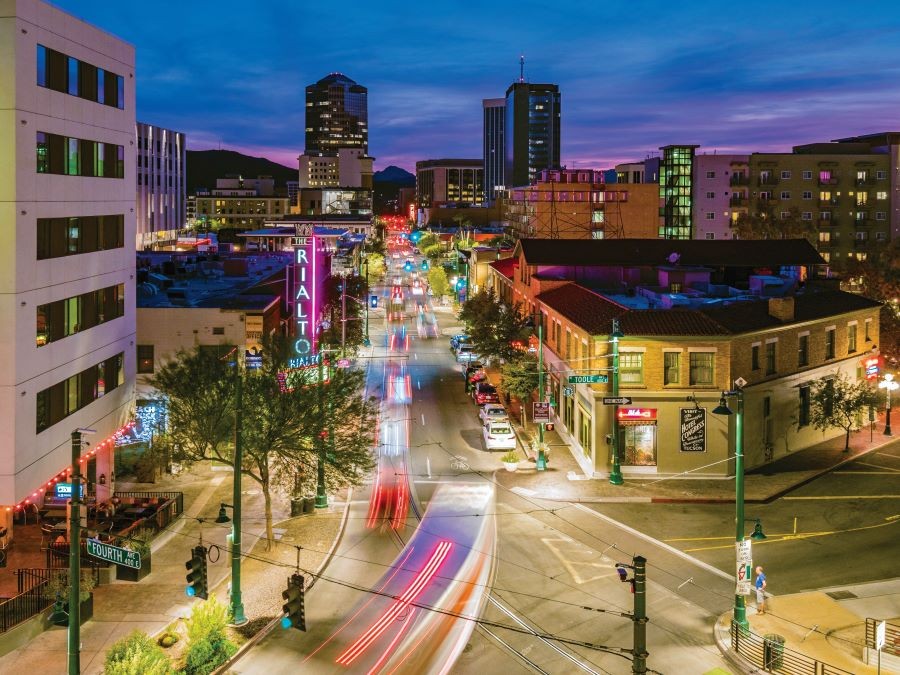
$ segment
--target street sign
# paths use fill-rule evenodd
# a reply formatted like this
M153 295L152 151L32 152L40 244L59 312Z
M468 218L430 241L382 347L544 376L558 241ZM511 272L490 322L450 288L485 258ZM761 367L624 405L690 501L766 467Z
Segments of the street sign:
M533 402L533 410L532 421L535 423L550 423L550 402Z
M736 543L736 593L740 595L749 595L751 591L752 561L752 544L750 539L745 539Z
M603 397L602 400L603 405L631 405L633 400L629 397Z
M876 650L881 651L884 647L886 643L886 621L879 621L876 625Z
M105 561L135 569L140 569L142 564L140 554L131 550L102 543L95 539L88 538L86 542L87 553L92 556Z
M608 383L609 379L607 374L591 374L589 375L572 375L568 376L568 384L585 384Z

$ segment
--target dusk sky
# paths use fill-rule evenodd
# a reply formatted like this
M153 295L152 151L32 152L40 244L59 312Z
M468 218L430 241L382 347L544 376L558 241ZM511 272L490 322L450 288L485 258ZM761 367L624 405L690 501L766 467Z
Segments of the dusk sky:
M900 128L900 2L649 2L401 2L156 1L140 3L93 0L56 0L56 5L136 45L138 120L186 132L190 149L229 148L294 166L304 143L305 86L337 70L369 89L370 151L379 170L392 163L413 171L416 159L481 156L481 98L500 97L519 74L519 54L525 54L528 81L558 83L562 98L562 162L570 167L608 168L620 161L640 159L668 143L697 143L703 151L788 151L795 144Z

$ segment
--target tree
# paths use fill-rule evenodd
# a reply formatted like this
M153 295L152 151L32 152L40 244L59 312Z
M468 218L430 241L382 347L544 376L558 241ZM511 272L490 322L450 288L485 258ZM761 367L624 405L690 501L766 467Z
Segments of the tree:
M876 403L877 395L870 385L864 381L856 382L838 372L834 377L824 377L813 383L811 389L811 402L810 421L814 428L824 431L830 428L842 428L845 432L845 452L849 451L850 432L864 410Z
M319 342L328 346L340 346L342 341L342 328L343 308L346 307L346 334L345 345L348 349L353 350L363 344L365 336L364 323L361 319L364 309L361 302L366 301L368 290L365 278L357 275L339 276L332 275L327 278L323 288L325 295L323 313L329 320L329 327L322 331ZM348 297L344 303L342 299L342 287L345 283Z
M366 266L368 270L367 273L369 278L378 280L384 276L386 272L385 259L383 254L375 252L367 254L367 262Z
M432 266L429 270L427 276L428 282L434 296L439 298L450 294L452 290L445 270L440 266Z
M518 304L510 306L498 299L492 288L480 291L469 299L460 312L459 316L467 325L467 333L477 353L487 358L509 361L517 359L522 352L514 343L522 343L527 337L530 331L528 318L522 315Z
M525 351L521 357L505 363L501 368L501 379L498 385L499 390L509 397L516 397L521 403L524 409L531 402L533 393L538 389L539 382L537 358L532 354Z
M804 220L799 210L795 207L790 207L785 218L775 216L773 207L761 205L755 213L744 212L739 215L738 219L730 224L731 229L738 239L790 239L805 238L812 242L818 232L813 220Z

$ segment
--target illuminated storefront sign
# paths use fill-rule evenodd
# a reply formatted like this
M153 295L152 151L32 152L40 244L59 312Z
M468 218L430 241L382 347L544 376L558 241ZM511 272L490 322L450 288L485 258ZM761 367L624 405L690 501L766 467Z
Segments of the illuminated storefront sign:
M876 356L867 358L862 361L865 372L865 378L870 381L875 380L878 378L880 367L880 358Z
M638 421L647 421L656 420L657 409L631 408L623 407L618 409L617 416L618 420L623 421L633 420Z
M316 350L315 317L317 302L316 238L312 236L296 237L294 247L294 284L293 295L295 303L294 317L295 323L295 333L294 352L299 358L313 355Z
M64 482L59 482L54 487L54 496L58 499L69 499L72 495L72 483ZM84 496L84 490L85 486L84 483L79 483L79 494L82 499Z

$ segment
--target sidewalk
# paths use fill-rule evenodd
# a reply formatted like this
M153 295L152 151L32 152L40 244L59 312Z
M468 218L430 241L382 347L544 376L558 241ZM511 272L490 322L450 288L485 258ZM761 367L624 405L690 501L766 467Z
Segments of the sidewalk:
M532 497L550 500L587 503L619 502L672 503L735 503L734 478L708 479L625 476L624 485L611 485L607 478L597 479L586 477L572 454L573 450L558 431L545 432L545 442L549 445L551 461L544 472L522 467L514 473L498 472L498 478L504 486ZM749 471L745 475L745 503L763 503L772 501L828 472L897 440L896 436L889 437L882 434L884 420L879 418L871 442L868 428L851 434L850 450L845 454L843 434ZM530 445L535 431L533 424L526 429L513 417L514 427L527 454L531 455Z
M785 649L857 675L875 675L877 667L865 663L865 618L883 619L895 625L900 622L900 579L839 589L802 593L767 598L767 612L761 616L752 608L753 600L748 597L748 618L751 632L759 637L774 633L785 639ZM730 635L731 611L720 616L715 629L715 639L719 648L732 664L747 673L757 673L759 664L733 650ZM884 655L882 662L881 674L900 673L896 668L900 660ZM877 614L872 616L873 606L866 594L877 598ZM865 612L858 615L855 610Z
M154 635L178 618L187 616L195 601L185 595L185 562L190 556L190 548L198 543L201 525L194 518L203 517L203 543L220 547L220 556L209 563L209 588L222 601L228 603L230 564L226 539L231 526L214 523L220 501L230 502L232 493L232 470L200 465L178 477L167 476L154 484L118 485L121 490L173 490L185 492L185 513L171 529L154 540L152 548L152 572L139 583L119 582L97 587L94 592L94 617L81 628L81 672L90 675L102 673L105 653L113 642L136 629ZM245 558L242 567L242 597L247 618L258 626L280 614L281 592L297 560L297 546L302 547L299 564L305 569L318 569L340 531L344 501L335 496L328 508L311 515L288 518L287 505L273 504L277 542L271 551L265 550L262 496L256 483L244 476L243 551L252 553L254 559ZM0 657L0 672L40 672L47 675L65 674L67 667L67 628L52 627L45 631L20 648ZM257 558L269 559L273 565Z

